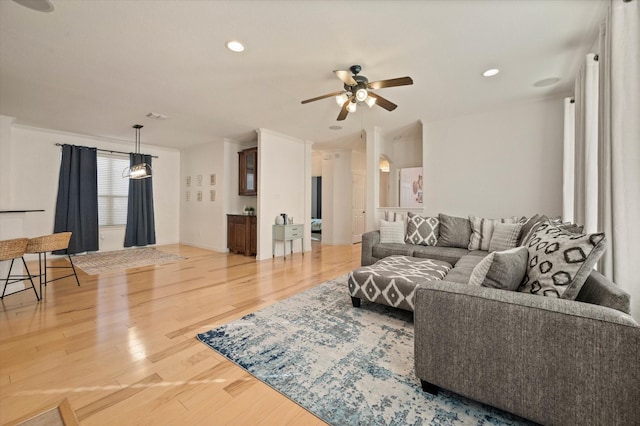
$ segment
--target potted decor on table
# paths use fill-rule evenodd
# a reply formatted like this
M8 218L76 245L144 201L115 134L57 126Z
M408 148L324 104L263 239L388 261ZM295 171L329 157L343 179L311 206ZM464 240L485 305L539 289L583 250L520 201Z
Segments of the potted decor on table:
M244 215L253 215L255 214L254 207L250 206L245 206L244 209Z

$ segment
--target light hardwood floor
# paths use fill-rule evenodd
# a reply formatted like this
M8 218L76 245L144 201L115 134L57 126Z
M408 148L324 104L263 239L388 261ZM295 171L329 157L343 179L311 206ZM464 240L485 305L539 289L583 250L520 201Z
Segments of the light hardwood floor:
M255 258L216 252L183 245L161 246L162 250L178 254L186 258L178 262L90 276L78 270L81 287L77 287L72 277L48 285L43 301L37 303L32 292L25 292L7 297L0 303L0 423L7 423L37 409L68 399L82 425L130 424L195 425L199 424L278 425L325 424L317 418L198 341L196 334L226 323L330 279L346 273L360 264L360 246L326 246L313 242L313 252L256 262Z

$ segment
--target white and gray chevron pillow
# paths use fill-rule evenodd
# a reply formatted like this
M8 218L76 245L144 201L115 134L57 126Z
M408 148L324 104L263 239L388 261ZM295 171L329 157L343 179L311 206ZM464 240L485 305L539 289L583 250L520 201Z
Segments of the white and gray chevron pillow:
M408 212L407 230L406 232L405 243L412 244L430 246L435 246L438 240L440 223L438 217L425 217Z

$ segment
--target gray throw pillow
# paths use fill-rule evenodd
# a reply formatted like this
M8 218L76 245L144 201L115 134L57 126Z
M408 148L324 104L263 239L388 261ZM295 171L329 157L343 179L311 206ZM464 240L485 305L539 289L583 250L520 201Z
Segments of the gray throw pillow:
M495 225L498 223L517 223L517 217L504 218L500 219L489 219L472 216L469 217L471 225L472 232L468 246L468 250L478 250L489 251L489 247Z
M440 232L436 246L443 247L449 247L468 248L471 232L471 225L468 218L454 217L443 214L439 214Z
M516 247L519 239L522 227L522 224L518 223L495 223L489 246L489 251L499 251L511 249Z
M536 214L528 218L524 217L518 222L523 225L521 231L520 240L518 241L518 245L522 245L521 243L528 234L531 229L539 222L540 215Z
M437 242L439 233L439 219L436 217L425 217L408 212L407 230L406 232L405 243L412 244L430 246L435 246Z
M518 291L545 296L574 300L577 296L596 263L606 248L606 239L604 233L598 233L586 235L579 235L566 232L548 222L534 228L526 246L529 256L526 275Z
M522 246L526 246L531 237L535 231L537 227L545 223L549 223L549 218L545 215L541 215L537 217L536 222L531 223L529 227L529 223L525 224L523 227L520 244L518 244ZM525 229L528 225L528 228L525 235Z
M515 291L521 283L526 272L528 256L528 250L524 247L518 247L503 251L492 252L474 267L469 282L470 285L480 285L486 287Z

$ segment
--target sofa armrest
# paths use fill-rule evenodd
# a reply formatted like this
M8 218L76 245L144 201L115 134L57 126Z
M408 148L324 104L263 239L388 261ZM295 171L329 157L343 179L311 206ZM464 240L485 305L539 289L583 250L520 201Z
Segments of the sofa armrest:
M415 307L415 364L417 377L430 383L543 424L633 424L640 416L640 357L640 326L628 315L616 310L591 304L447 282L429 282L417 289Z
M380 232L377 230L365 233L362 235L361 250L361 266L367 266L375 263L378 259L374 258L372 252L375 245L380 243Z

